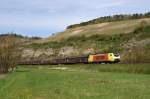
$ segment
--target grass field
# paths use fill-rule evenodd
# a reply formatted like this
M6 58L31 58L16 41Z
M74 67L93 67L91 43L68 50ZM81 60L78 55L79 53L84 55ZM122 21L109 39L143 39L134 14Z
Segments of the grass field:
M150 64L139 64L131 65L133 64L128 65L120 64L115 64L113 65L61 65L57 67L51 66L41 66L35 67L37 66L24 67L18 66L17 70L15 72L7 74L8 75L0 75L0 99L150 99L150 76L148 71L150 71ZM130 68L131 66L131 70L127 70ZM139 71L137 72L134 71Z

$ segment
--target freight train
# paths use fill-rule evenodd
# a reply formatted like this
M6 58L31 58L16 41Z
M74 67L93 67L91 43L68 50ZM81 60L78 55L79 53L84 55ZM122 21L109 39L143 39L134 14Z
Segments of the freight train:
M106 54L101 54L89 55L86 57L69 57L56 59L52 60L52 62L50 63L55 64L71 64L82 63L86 64L95 63L116 63L120 62L120 55L119 54L109 53L104 53Z
M25 65L47 65L51 64L55 65L62 64L84 64L97 63L95 64L104 63L119 63L120 61L120 54L110 53L107 53L103 54L96 54L90 55L83 57L72 57L60 58L54 59L50 61L47 60L45 61L40 60L42 61L23 61L18 64Z

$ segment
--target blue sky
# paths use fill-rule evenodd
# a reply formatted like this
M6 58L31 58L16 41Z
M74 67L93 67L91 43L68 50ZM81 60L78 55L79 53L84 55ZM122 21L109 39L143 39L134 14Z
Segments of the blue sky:
M45 37L49 36L53 33L59 32L65 30L66 26L76 23L78 23L96 18L102 16L110 15L119 14L141 13L150 11L150 0L0 0L0 34L10 32L16 32L16 33L28 36L38 36Z

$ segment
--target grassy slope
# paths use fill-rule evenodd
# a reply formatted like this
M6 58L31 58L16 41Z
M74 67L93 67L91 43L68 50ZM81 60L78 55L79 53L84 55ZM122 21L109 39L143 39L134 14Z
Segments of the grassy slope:
M68 29L63 32L59 33L54 36L52 36L48 38L37 41L35 42L40 43L42 43L55 40L58 40L71 37L72 36L80 36L82 35L89 36L97 34L104 34L109 35L121 33L128 33L132 31L139 26L141 21L144 20L148 22L149 24L150 22L150 18L146 18L144 19L130 20L126 21L110 22L97 24L93 25L89 25L76 28Z
M94 52L121 52L123 51L128 47L134 43L135 46L135 41L137 46L148 46L148 45L150 41L150 33L149 35L150 29L150 24L149 26L141 27L138 28L132 32L127 34L123 34L107 35L93 35L88 37L84 36L77 36L71 37L67 39L55 42L39 43L34 43L28 46L25 47L28 47L37 49L40 48L54 48L58 50L58 49L63 47L66 46L71 46L79 49L81 53L79 54L83 54L82 53L85 49L92 48L96 51Z
M19 68L16 72L12 73L0 78L0 99L92 99L144 99L149 99L150 97L149 92L150 94L150 84L149 86L150 79L150 75L140 74L115 73L103 72L98 72L91 70L84 69L80 70L78 70L75 66L75 69L72 65L72 69L63 71L59 70L51 70L47 68L49 67L35 68ZM142 65L146 67L149 65ZM76 67L80 68L80 65Z

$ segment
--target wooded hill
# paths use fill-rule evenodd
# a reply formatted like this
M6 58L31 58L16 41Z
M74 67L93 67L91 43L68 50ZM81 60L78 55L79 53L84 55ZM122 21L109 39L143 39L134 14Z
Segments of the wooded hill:
M123 14L110 16L106 16L97 18L89 21L80 23L81 24L76 24L68 26L67 29L74 28L82 26L90 25L95 24L109 22L121 21L126 20L131 20L135 19L148 18L150 17L150 12L148 12L143 14L141 13L142 14L135 13L137 14L126 14L128 15Z

